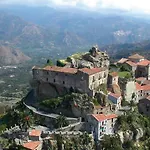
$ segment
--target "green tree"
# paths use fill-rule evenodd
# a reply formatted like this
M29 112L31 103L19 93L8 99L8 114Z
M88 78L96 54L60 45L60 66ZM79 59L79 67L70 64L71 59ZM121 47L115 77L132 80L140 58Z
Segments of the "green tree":
M100 141L100 146L102 150L123 150L121 141L119 136L117 135L112 136L108 135L104 135L104 138L103 136L101 143Z
M69 124L65 116L61 115L57 117L56 120L56 127L61 128L65 126L68 126Z
M52 60L48 59L47 61L47 65L52 66L53 66L53 64Z

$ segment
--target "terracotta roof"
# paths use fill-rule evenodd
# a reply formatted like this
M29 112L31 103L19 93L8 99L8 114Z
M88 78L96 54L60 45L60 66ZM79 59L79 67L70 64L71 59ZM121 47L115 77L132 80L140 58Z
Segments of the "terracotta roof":
M110 93L109 94L109 95L117 99L121 97L121 95L120 94Z
M41 136L41 134L42 132L38 130L31 130L33 131L29 132L29 136Z
M150 63L150 61L146 59L144 60L143 60L137 63L137 65L142 66L148 66Z
M122 63L121 64L126 62L127 61L129 60L127 58L123 58L119 60L118 63Z
M138 65L137 64L131 61L127 61L126 63L131 66L133 67Z
M130 59L144 59L144 57L138 54L135 54L128 57Z
M43 69L45 70L57 72L68 73L73 74L77 73L78 69L74 68L67 68L63 67L51 66L47 66Z
M142 87L143 91L150 91L150 84L146 85L143 85Z
M118 73L117 72L113 72L109 74L113 77L119 76L118 75Z
M102 121L111 119L119 117L115 114L106 115L102 114L93 114L92 116L98 121Z
M103 71L105 69L99 68L90 68L92 69L87 68L83 68L78 70L80 70L80 71L89 75L92 75Z
M141 85L136 82L136 87L137 91L141 91L139 90L146 91L150 91L150 84L141 86Z
M142 90L142 86L138 83L137 82L135 83L136 87L137 92L138 91Z
M31 142L25 143L24 142L23 147L28 149L31 150L36 150L41 143L40 141L33 141Z

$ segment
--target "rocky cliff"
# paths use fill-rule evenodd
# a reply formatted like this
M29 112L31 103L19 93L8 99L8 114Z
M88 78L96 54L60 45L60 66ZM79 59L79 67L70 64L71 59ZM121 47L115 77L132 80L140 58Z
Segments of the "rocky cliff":
M83 68L87 67L85 68L105 67L109 67L109 57L106 53L99 50L97 46L93 46L95 47L92 47L92 49L90 49L88 53L81 53L83 54L78 53L68 57L66 60L61 60L57 61L57 65L60 66L62 66L74 68Z

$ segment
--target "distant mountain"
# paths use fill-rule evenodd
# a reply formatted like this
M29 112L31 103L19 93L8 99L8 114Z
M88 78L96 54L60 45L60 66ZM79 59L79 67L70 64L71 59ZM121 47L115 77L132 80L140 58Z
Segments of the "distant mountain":
M120 15L114 15L92 12L70 9L71 10L49 8L47 7L15 7L11 6L8 8L0 8L0 40L7 41L11 43L24 49L40 48L41 49L63 49L62 54L66 50L75 51L73 50L97 44L101 46L111 44L120 44L138 42L150 39L150 26L149 21L144 20L127 16Z
M0 65L9 65L22 63L26 61L30 60L30 58L24 54L18 49L13 48L9 46L4 46L0 45Z
M29 48L34 48L38 47L38 48L43 46L43 42L47 46L51 38L50 34L46 31L45 30L44 28L40 27L39 26L32 23L27 22L22 19L19 17L6 13L0 12L0 40L3 41L12 43L16 46L19 46L25 48L31 47Z
M55 46L70 46L74 47L78 45L79 46L89 45L94 44L104 45L108 44L125 43L139 42L145 40L150 39L149 34L150 36L150 22L140 18L136 18L125 15L121 13L117 15L114 12L112 15L109 13L103 13L85 11L83 10L70 8L66 9L57 9L46 7L20 7L11 7L3 9L3 10L19 16L27 21L29 21L44 27L51 36L52 43Z

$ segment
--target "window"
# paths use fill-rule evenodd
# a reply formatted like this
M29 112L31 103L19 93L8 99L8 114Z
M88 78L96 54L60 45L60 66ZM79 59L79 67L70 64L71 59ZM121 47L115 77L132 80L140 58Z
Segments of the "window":
M63 81L63 84L65 84L65 81Z
M56 82L55 78L54 81L55 82Z
M93 82L95 82L95 77L93 75Z
M47 75L49 75L49 72L47 72Z
M48 78L46 78L46 81L48 81Z

